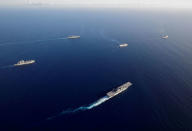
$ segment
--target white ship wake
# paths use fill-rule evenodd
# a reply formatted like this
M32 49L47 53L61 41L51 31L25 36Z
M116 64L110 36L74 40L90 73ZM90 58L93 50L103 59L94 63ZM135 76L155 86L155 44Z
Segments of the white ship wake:
M50 120L66 114L75 113L77 112L89 110L94 108L98 106L112 98L117 95L123 92L129 88L132 84L133 83L128 82L118 87L107 93L107 95L90 104L87 106L81 106L77 108L73 109L65 110L60 113L57 115L47 118L47 120Z
M110 99L108 96L105 96L101 98L95 102L87 106L82 106L75 109L71 109L65 110L60 113L59 114L48 118L47 120L50 120L63 115L65 114L76 113L76 112L88 110L93 109L93 108L98 106Z

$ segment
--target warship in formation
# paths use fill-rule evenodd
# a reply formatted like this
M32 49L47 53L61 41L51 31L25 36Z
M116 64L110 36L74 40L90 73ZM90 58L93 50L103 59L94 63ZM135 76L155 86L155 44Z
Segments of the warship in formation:
M131 82L126 82L126 83L118 87L107 93L107 97L111 98L121 93L129 88L132 84Z
M162 39L168 39L168 35L164 36L163 35Z
M129 45L126 43L122 43L124 44L120 44L119 47L127 47Z
M80 36L72 35L67 37L69 39L76 39L80 38Z
M15 66L19 66L31 64L35 63L35 60L29 60L23 61L25 60L21 60L19 61L15 64L13 65Z

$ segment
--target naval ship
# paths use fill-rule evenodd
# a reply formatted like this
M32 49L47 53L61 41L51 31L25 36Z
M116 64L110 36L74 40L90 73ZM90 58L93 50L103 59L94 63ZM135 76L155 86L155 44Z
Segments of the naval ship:
M111 98L121 93L130 87L132 84L131 82L128 82L118 87L107 93L107 97Z
M164 36L163 35L162 39L168 39L168 35Z
M122 43L124 44L120 44L119 47L127 47L129 45L126 43Z
M35 60L31 60L23 61L25 60L21 60L19 61L15 64L13 65L15 66L19 66L31 64L35 63Z
M76 39L80 38L80 36L72 35L67 37L69 39Z

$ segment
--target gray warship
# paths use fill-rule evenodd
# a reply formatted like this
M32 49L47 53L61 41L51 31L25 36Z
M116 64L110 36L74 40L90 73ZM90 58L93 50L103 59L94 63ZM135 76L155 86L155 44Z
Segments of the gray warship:
M164 36L163 35L162 39L168 39L168 35Z
M107 97L111 98L121 93L130 87L132 84L131 82L126 82L126 83L118 87L107 93Z
M19 61L15 64L13 65L15 66L19 66L31 64L35 63L35 60L31 60L23 61L25 60L21 60Z
M124 44L120 44L119 47L127 47L129 45L126 43L122 43Z
M80 36L72 35L67 37L69 39L76 39L80 38Z

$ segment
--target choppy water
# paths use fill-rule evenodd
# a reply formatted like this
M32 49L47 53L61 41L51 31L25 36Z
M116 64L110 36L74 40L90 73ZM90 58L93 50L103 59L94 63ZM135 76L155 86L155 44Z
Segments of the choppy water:
M1 128L19 130L125 130L137 130L141 129L156 130L191 130L192 113L192 60L191 62L192 54L192 14L188 11L138 11L123 9L50 9L1 9L0 14L0 114ZM77 107L81 107L94 101L104 96L106 92L128 81L134 84L127 91L95 108L81 112L69 114L47 121L47 117L54 116L63 111L74 111ZM38 62L32 65L20 67L13 67L12 65L21 59L34 59ZM63 39L69 35L80 35L81 39ZM127 43L130 45L125 48L119 48L119 43ZM169 35L169 39L165 40L160 38L164 35Z

